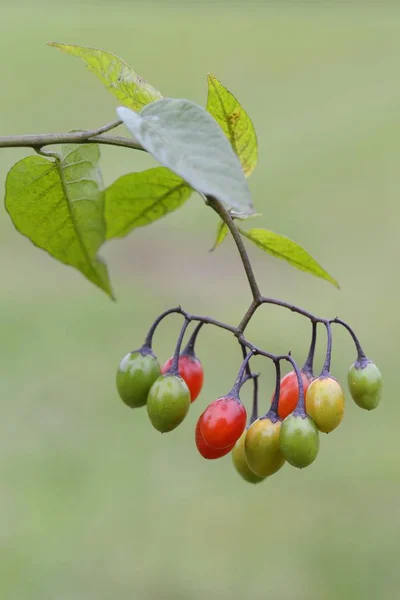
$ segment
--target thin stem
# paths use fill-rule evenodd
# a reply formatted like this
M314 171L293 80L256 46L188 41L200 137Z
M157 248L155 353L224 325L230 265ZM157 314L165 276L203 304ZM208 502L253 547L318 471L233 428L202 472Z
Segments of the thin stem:
M310 377L313 378L314 374L313 371L313 367L315 352L316 343L317 335L317 322L312 320L312 336L308 355L302 369L303 372Z
M249 424L250 426L258 417L258 381L259 375L257 374L252 377L253 381L253 393L252 412L250 417Z
M177 342L174 354L173 361L168 373L176 375L180 374L179 373L179 359L182 342L187 328L190 323L189 319L185 318L185 320L180 332Z
M324 377L329 375L330 373L331 360L332 348L332 336L331 327L329 322L325 323L327 334L327 345L326 356L324 364L321 372L320 377Z
M356 335L352 328L345 322L336 317L336 318L331 320L330 323L334 323L339 324L345 328L348 331L352 338L355 345L358 356L357 360L359 361L357 362L362 362L366 360L366 356Z
M296 373L298 383L298 387L299 395L297 405L293 413L296 416L306 416L305 405L304 388L300 370L297 364L292 358L289 354L285 359L290 362L292 366Z
M285 308L291 311L299 314L313 321L318 322L325 323L326 319L318 317L309 312L294 305L277 299L262 296L260 300L260 304L271 304Z
M241 333L245 332L244 331L260 304L259 300L254 299L245 314L238 326L237 330Z
M11 136L0 136L0 147L22 147L41 148L48 145L76 143L77 144L90 142L105 143L116 145L122 145L139 149L143 149L141 145L134 140L121 137L105 136L101 135L112 130L122 124L122 120L118 119L93 130L77 131L65 133L34 134Z
M123 136L111 136L99 135L97 136L92 136L84 141L82 142L73 142L76 143L93 143L105 145L109 145L118 147L122 147L132 149L147 152L139 143L134 140L127 138ZM71 143L70 141L65 143Z
M238 397L240 389L243 383L243 380L246 369L250 359L251 359L254 353L251 349L250 351L246 356L242 363L237 377L234 385L232 389L229 393L228 395L234 397Z
M181 313L181 307L172 308L167 310L160 315L153 323L150 328L144 341L143 348L152 349L153 337L156 330L159 325L164 318L171 314L176 313Z
M195 358L195 345L197 338L198 335L201 329L205 323L204 324L204 321L199 323L193 332L186 346L182 352L182 355L184 355L188 356L192 358Z
M245 360L247 355L247 349L244 345L240 344L242 352L243 358L243 360ZM250 367L249 363L247 363L246 367L246 371L249 378L252 376L251 368Z
M281 374L280 363L279 359L274 362L276 373L276 383L274 395L272 403L270 409L265 417L270 419L274 422L279 418L278 413L278 408L280 393Z
M178 312L183 315L191 321L200 321L205 324L213 325L219 328L221 328L230 332L236 336L237 334L237 328L228 324L226 324L218 320L209 317L205 317L188 313L180 309L180 310L174 312Z
M252 412L249 420L248 427L258 418L258 385L259 373L253 373L250 367L249 361L246 365L246 377L242 381L242 385L246 381L250 379L253 381L253 395ZM243 359L246 359L247 355L247 349L244 345L240 344L242 349Z
M211 196L207 196L206 199L207 203L220 217L226 224L230 231L237 247L245 270L252 294L254 300L258 302L261 297L260 292L247 252L240 234L230 214L220 202L215 198Z

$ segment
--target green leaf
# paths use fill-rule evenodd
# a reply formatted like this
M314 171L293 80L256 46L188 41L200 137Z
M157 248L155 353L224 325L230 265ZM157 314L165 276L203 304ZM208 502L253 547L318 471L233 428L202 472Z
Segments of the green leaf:
M256 166L258 157L258 152L257 139L254 127L250 117L232 93L226 88L222 84L214 75L208 73L208 87L207 110L217 121L230 141L232 146L242 165L243 170L247 177L253 172Z
M49 160L41 156L29 156L15 164L7 174L5 205L14 225L18 231L27 237L37 246L45 250L52 256L63 263L77 268L93 283L113 298L106 265L96 254L106 237L106 227L104 217L104 194L101 172L98 166L100 155L98 146L94 144L63 146L59 157L54 160Z
M285 260L297 268L301 270L331 282L335 287L339 288L338 282L325 271L322 266L317 263L308 252L297 243L286 237L268 230L255 228L248 231L239 229L240 233L251 241L260 248L271 255Z
M213 117L198 105L188 100L164 98L150 104L137 113L123 107L117 109L118 114L137 141L163 165L169 168L181 177L199 193L215 197L233 214L253 214L254 210L248 186L239 161L225 135Z
M224 222L224 221L220 220L217 231L216 239L214 244L210 250L210 252L213 252L225 239L227 235L229 230L227 226Z
M125 236L136 228L146 226L181 207L191 195L192 189L178 176L165 167L158 167L144 171L128 174L121 177L106 189L106 201L105 216L107 227L107 239Z
M117 56L103 50L84 46L71 45L54 42L49 42L48 45L59 49L65 53L74 56L83 60L89 70L95 74L109 90L123 105L135 110L139 110L144 106L149 103L162 98L162 94L136 73L127 63Z

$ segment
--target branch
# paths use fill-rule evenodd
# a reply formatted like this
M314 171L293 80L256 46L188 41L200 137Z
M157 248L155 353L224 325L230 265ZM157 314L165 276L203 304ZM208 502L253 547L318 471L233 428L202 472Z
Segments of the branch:
M261 295L252 267L247 252L240 234L230 214L225 208L217 199L207 195L207 203L220 217L228 227L237 247L246 273L253 297L254 303L258 305L261 300Z
M112 122L94 130L81 131L65 133L37 134L12 136L0 136L0 148L21 147L29 147L34 149L41 148L48 145L63 144L75 144L94 143L125 147L138 150L144 150L142 146L134 140L119 136L108 136L103 134L123 124L121 120L116 120Z

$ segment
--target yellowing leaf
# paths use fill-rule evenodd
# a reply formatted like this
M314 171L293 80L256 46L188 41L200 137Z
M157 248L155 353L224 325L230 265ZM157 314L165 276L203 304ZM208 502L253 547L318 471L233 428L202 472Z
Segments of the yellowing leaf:
M90 71L94 73L117 99L125 106L137 111L147 104L162 98L162 94L136 73L127 63L117 56L106 51L99 49L83 46L63 44L55 42L49 42L49 46L56 47L65 53L83 60Z
M327 272L322 266L317 263L307 251L298 244L285 236L263 229L256 228L248 231L239 229L240 233L251 241L261 249L275 257L283 259L299 269L326 280L333 284L335 287L339 288L338 282L332 277Z
M217 121L230 141L232 146L240 161L245 175L249 176L254 170L257 162L258 156L257 138L252 121L247 113L232 93L213 75L209 73L208 78L208 87L207 110Z

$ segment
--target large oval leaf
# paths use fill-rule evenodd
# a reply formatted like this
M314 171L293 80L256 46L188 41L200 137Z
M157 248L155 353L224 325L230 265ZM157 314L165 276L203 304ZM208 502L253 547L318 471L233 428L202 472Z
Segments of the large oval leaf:
M208 87L207 110L217 121L230 141L232 146L240 161L245 175L248 176L253 172L257 164L258 154L257 138L253 124L249 116L234 95L212 74L208 74Z
M239 161L223 131L213 117L198 105L188 100L164 98L150 104L137 113L123 107L117 109L118 114L137 141L161 163L183 178L189 185L202 194L215 197L235 214L253 214L254 211L248 186Z
M165 167L158 167L144 171L128 174L121 177L106 189L106 204L105 215L107 227L107 238L123 237L136 228L148 225L182 206L190 196L192 192L192 188L186 184L184 180Z
M49 160L41 156L29 156L15 164L7 174L5 206L17 230L27 237L37 246L45 250L52 256L63 263L77 268L92 282L112 297L112 292L108 276L107 267L97 253L106 238L106 227L104 217L104 194L101 174L98 164L100 154L97 144L63 146L60 159Z
M49 42L50 46L55 47L67 54L74 56L83 60L89 70L95 74L109 90L124 105L134 110L139 110L145 105L158 99L162 98L162 94L136 73L127 63L117 56L104 50L83 46L65 44L54 42Z
M284 259L292 265L301 270L331 282L335 287L339 288L338 282L328 274L326 270L313 259L311 255L301 246L287 237L281 235L265 229L254 228L248 231L239 229L240 233L266 252L278 258Z

